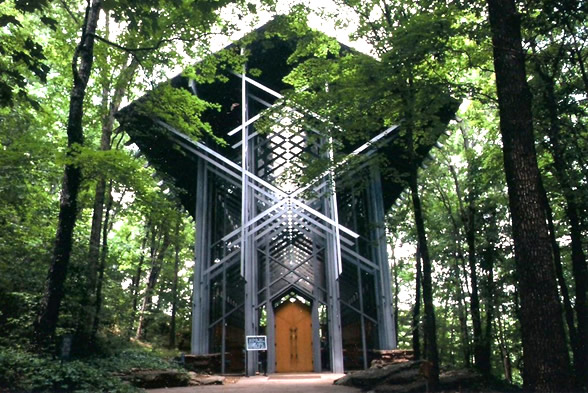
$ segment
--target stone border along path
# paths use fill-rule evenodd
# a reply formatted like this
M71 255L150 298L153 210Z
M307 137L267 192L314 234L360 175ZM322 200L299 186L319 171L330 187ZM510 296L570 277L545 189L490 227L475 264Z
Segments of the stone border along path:
M276 392L283 393L321 393L325 392L342 393L357 393L361 391L356 388L334 385L333 381L345 375L343 374L336 374L274 374L267 376L240 377L236 382L223 385L194 386L156 389L150 389L146 392L153 393L186 393L209 392L229 392L252 393Z

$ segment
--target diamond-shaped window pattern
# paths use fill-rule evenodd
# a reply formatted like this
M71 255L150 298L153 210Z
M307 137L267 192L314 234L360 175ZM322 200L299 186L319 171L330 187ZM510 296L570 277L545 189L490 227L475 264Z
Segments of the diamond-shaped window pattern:
M207 165L199 176L199 191L206 204L197 209L197 251L196 262L200 272L194 283L199 295L194 300L203 299L202 312L195 308L195 315L203 318L201 334L207 335L208 349L221 353L222 372L242 370L245 335L271 334L271 327L260 316L273 312L273 305L289 294L294 293L309 301L315 319L319 309L327 310L321 317L320 330L342 325L343 332L328 331L325 336L337 335L347 351L357 350L357 345L364 345L362 352L366 354L367 348L363 343L377 344L380 324L378 311L381 305L379 262L372 259L378 246L374 246L375 229L368 222L373 215L368 193L360 186L357 193L351 191L355 186L334 190L334 179L324 175L302 193L296 179L305 169L302 154L323 155L325 150L314 145L321 139L300 125L301 115L291 108L279 115L274 115L268 132L257 131L253 119L246 127L234 129L246 142L245 148L234 134L228 154L218 149L217 154L207 151L199 159ZM248 95L255 96L256 108L247 118L262 117L261 104L274 102L260 86L248 87ZM341 318L341 323L327 324L328 318ZM370 179L370 173L361 173L360 178ZM335 356L336 352L329 352L329 356Z

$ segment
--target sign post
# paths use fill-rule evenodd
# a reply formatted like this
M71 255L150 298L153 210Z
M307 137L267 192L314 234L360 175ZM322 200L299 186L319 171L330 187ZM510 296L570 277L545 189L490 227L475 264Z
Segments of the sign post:
M249 351L265 351L265 361L262 360L262 364L264 372L264 375L267 375L267 336L263 335L264 336L246 336L246 356L249 356Z
M63 336L60 351L60 358L62 363L69 360L70 359L72 346L73 339L72 335L67 334Z

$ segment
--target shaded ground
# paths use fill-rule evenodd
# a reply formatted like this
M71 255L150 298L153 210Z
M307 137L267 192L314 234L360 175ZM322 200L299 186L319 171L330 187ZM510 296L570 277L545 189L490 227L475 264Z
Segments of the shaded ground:
M365 370L350 373L335 381L335 384L354 387L374 393L420 393L429 391L428 380L428 361L407 361L400 363L376 366ZM473 370L467 369L442 371L439 378L439 387L437 391L447 393L451 392L470 393L510 393L521 392L517 387L505 384L497 380L489 380Z

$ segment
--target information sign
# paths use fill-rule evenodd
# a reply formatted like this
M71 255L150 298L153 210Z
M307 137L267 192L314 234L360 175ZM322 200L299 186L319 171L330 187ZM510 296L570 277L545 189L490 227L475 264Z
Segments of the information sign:
M246 336L246 350L249 351L263 351L267 350L267 336Z

